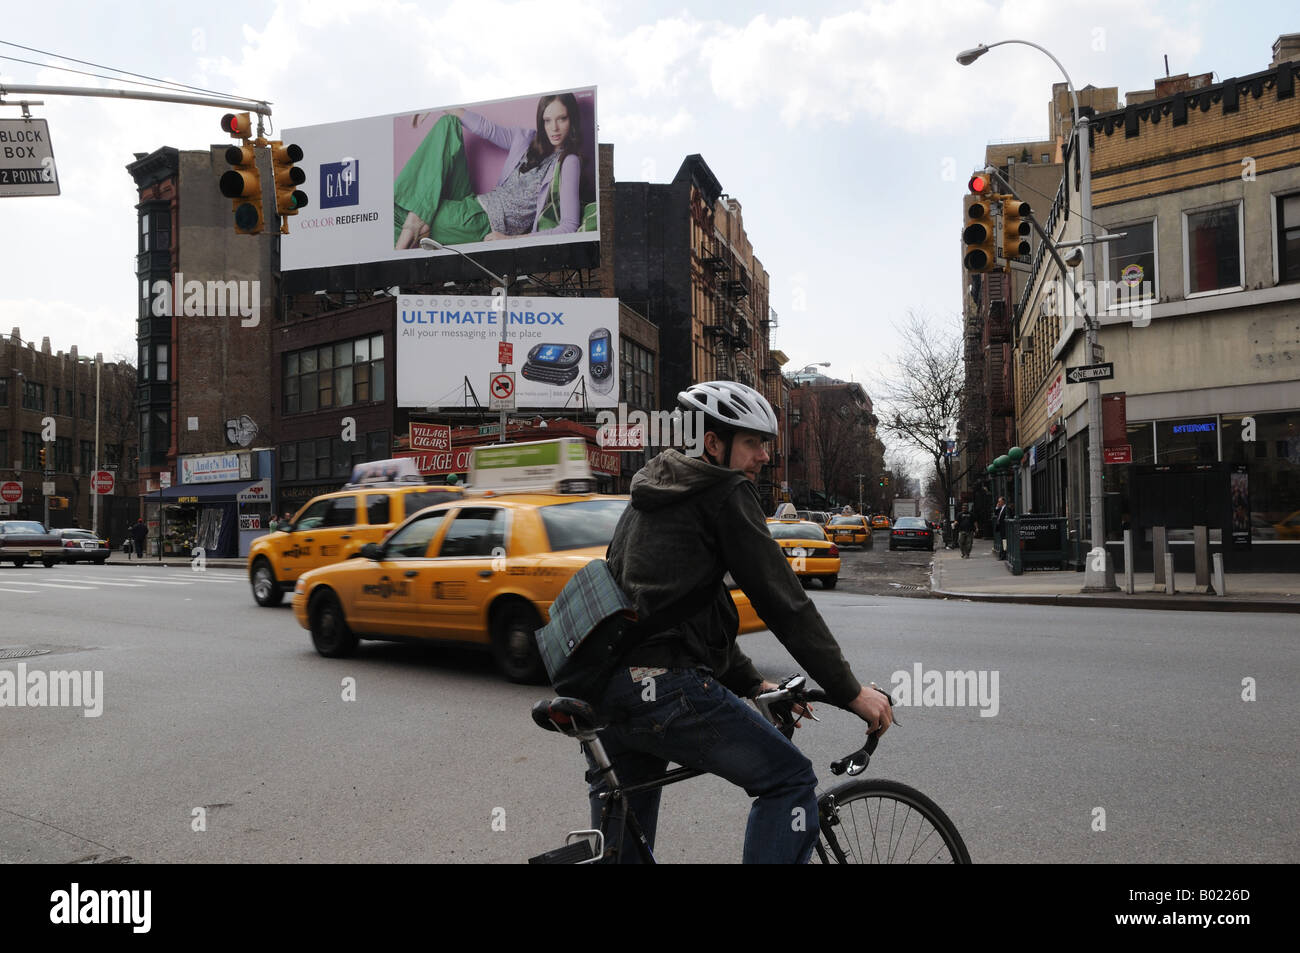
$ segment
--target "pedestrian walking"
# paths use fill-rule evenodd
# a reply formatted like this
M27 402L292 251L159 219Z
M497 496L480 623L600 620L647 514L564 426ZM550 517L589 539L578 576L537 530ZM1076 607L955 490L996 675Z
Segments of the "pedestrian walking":
M955 527L958 534L958 541L961 553L961 558L969 558L971 552L976 525L968 504L959 515L955 523Z
M1007 515L1007 505L1004 497L998 497L993 516L994 554L999 560L1005 558L1004 547L1004 534Z
M146 543L148 536L148 529L142 518L138 518L136 522L130 529L130 533L133 543L133 553L143 559L146 551Z

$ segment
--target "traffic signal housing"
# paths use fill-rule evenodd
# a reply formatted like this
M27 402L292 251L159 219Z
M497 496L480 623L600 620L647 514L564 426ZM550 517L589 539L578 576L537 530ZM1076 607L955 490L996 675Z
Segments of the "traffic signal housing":
M989 272L995 267L996 255L996 242L993 227L992 203L994 196L991 179L982 173L977 173L971 177L968 183L969 194L965 203L965 222L963 232L963 265L969 272Z
M1008 260L1028 256L1031 250L1029 237L1032 230L1030 222L1024 219L1032 214L1029 204L1007 196L1002 204L1003 257Z
M305 182L306 176L305 171L294 164L303 159L303 151L298 145L272 141L270 145L277 213L281 218L281 232L288 233L286 217L297 214L300 209L306 207L309 202L308 195L295 187Z
M263 229L262 202L262 185L257 164L256 145L246 141L241 145L232 145L226 149L225 159L233 167L223 174L219 183L221 193L232 200L236 232L240 234L259 234Z
M252 130L250 113L245 112L236 114L225 114L221 121L221 128L233 138L246 140L252 137Z
M39 466L43 471L46 466L47 452L46 447L42 445L38 451L38 456Z

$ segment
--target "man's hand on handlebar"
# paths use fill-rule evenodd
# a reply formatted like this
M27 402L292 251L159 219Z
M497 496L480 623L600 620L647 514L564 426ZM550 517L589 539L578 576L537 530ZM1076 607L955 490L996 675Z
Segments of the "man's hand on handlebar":
M786 703L796 718L808 717L815 721L819 721L814 714L811 704L797 703L792 704ZM783 686L768 680L764 679L760 686L752 694L757 695L777 690ZM793 727L799 727L799 720L793 721Z
M850 702L846 707L865 721L869 729L869 733L882 735L893 722L891 702L887 693L873 685L863 688L857 697Z

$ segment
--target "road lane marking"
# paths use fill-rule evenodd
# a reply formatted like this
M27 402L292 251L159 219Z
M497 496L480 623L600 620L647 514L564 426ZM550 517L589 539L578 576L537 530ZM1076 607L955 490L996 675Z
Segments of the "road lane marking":
M130 587L137 588L146 586L146 583L116 582L112 582L104 580L96 580L91 584L94 586L107 586ZM82 580L59 577L49 577L56 582L81 582Z
M70 585L54 583L34 582L27 583L44 587L69 589L92 590L96 587L90 586Z
M30 590L14 589L0 588L0 592L4 592L26 594L37 594L39 590Z

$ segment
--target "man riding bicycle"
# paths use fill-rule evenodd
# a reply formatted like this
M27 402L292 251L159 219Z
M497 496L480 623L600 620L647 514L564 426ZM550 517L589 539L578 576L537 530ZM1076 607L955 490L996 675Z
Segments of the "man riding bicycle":
M609 570L631 599L640 619L675 620L626 651L604 691L591 700L611 722L599 735L620 779L626 786L658 776L672 762L718 775L744 788L753 798L742 859L747 863L806 863L818 837L816 778L808 758L739 696L750 697L777 686L763 679L736 644L738 616L722 578L729 571L762 618L805 671L823 687L832 702L858 714L873 732L886 730L892 721L888 698L855 679L836 642L768 531L755 482L779 427L773 409L759 392L734 381L701 382L678 395L683 412L701 414L705 434L701 459L666 449L634 476L630 503L615 531L607 555ZM653 848L660 789L633 796L629 802ZM591 789L593 826L600 822L602 780ZM626 851L622 861L638 862L637 852Z

